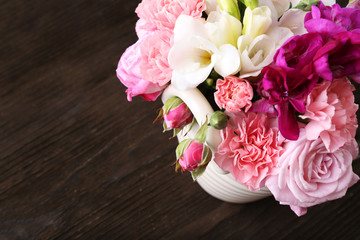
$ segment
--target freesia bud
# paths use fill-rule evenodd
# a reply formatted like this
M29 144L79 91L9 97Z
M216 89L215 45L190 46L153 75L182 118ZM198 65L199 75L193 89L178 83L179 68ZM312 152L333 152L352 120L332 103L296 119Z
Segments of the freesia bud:
M179 98L175 96L171 98L166 101L163 107L164 129L164 130L175 129L179 129L192 122L193 118L193 114L192 113L185 103Z
M217 0L218 3L221 10L228 12L231 15L239 20L240 20L240 11L239 9L237 0Z
M258 0L240 0L245 6L250 8L253 9L257 7L258 7Z
M243 35L249 35L254 38L266 32L271 25L272 24L271 11L268 6L261 6L251 10L251 8L246 8L243 21Z
M205 167L211 159L212 157L212 152L209 147L202 143L196 140L183 140L186 141L185 147L187 144L187 146L183 151L178 161L179 164L184 171L196 172L196 171L205 169ZM179 145L180 149L181 147L181 142Z
M210 120L210 126L214 127L216 129L220 130L226 127L228 122L228 117L224 112L220 111L216 111L211 115Z

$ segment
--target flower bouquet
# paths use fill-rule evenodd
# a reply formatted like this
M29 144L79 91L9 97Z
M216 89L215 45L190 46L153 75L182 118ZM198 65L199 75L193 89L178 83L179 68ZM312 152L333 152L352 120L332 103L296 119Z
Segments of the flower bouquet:
M215 164L222 174L229 175L249 192L269 191L280 204L289 205L298 216L305 214L308 207L344 196L348 188L360 179L352 170L352 161L358 156L359 146L355 139L357 124L353 82L360 83L360 4L358 0L347 3L342 7L334 2L312 0L144 0L135 9L139 19L136 24L137 42L126 50L121 57L116 71L119 79L127 88L126 92L129 102L136 95L153 102L163 93L162 99L164 104L157 119L163 119L164 131L173 129L180 142L176 150L176 170L189 171L194 180L203 181L208 168ZM205 105L196 103L206 101Z

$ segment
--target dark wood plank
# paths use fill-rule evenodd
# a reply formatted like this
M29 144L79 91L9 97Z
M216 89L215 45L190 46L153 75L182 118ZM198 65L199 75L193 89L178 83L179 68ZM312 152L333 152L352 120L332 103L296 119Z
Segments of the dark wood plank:
M0 80L1 84L0 93L0 239L185 239L335 239L359 239L360 203L360 183L352 187L344 198L311 208L306 216L297 218L287 206L281 206L272 197L249 204L228 204L213 198L204 192L197 184L193 183L189 174L175 174L172 165L175 159L176 140L168 140L170 133L162 134L161 123L152 124L161 101L148 102L136 97L131 104L127 102L123 87L115 77L115 70L119 57L128 46L136 41L134 27L137 19L134 10L140 1L83 1L46 1L42 0L26 1L2 1L0 3ZM360 165L358 160L354 165L356 173L360 173ZM359 104L360 89L357 84L356 98Z

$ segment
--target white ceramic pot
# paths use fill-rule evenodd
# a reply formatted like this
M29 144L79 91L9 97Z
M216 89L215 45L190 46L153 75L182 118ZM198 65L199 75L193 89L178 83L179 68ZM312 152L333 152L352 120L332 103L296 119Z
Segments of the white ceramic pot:
M204 173L197 180L198 184L208 193L214 197L227 202L236 203L243 203L255 201L271 195L270 191L266 188L263 188L258 191L250 191L240 183L236 181L230 173L225 172L217 166L213 159L209 163ZM205 122L208 115L208 118L213 113L213 109L201 92L197 89L192 89L184 91L180 91L171 85L164 90L162 97L162 101L165 103L168 98L175 96L181 98L187 105L193 114L198 124L195 125L191 131L186 134L186 137L181 131L178 135L179 142L186 138L193 138L199 126ZM210 127L207 136L206 143L212 150L215 153L219 144L221 143L221 138L220 131ZM186 128L183 132L187 132Z

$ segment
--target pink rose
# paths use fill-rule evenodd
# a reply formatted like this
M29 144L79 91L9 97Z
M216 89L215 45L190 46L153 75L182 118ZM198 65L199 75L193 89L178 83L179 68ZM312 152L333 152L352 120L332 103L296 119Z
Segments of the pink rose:
M227 76L224 80L220 79L217 80L216 85L217 92L213 95L215 96L215 101L219 107L224 109L230 112L239 112L244 107L246 113L253 103L251 101L253 97L253 88L247 80L243 79L233 76Z
M126 91L128 101L132 101L132 96L139 96L143 98L148 101L155 101L157 97L161 94L163 87L143 79L140 70L141 57L140 46L142 40L139 39L137 42L125 50L119 61L118 66L116 70L117 76L122 83L128 88Z
M177 97L172 97L174 98L171 98L166 102L164 107L168 104L172 104L171 105L170 109L166 109L164 110L166 111L163 116L166 130L170 129L181 128L188 124L192 122L193 118L193 114L187 106L181 99ZM171 103L168 103L168 101L171 101Z
M167 29L171 30L174 28L176 20L180 15L187 15L191 16L195 18L200 18L202 14L206 7L204 1L205 0L179 0L175 1L171 0L143 0L138 6L135 12L136 12L140 19L145 20L145 24L138 25L139 27L145 29L146 31L161 30Z
M169 51L172 45L173 32L169 31L156 31L146 37L142 42L140 46L141 54L141 62L140 67L141 73L144 79L153 83L163 86L167 84L171 79L172 74L172 70L169 65L168 61L168 57Z
M337 150L332 153L328 151L320 138L313 140L307 140L305 135L302 131L298 141L289 141L284 145L285 151L278 160L280 170L278 174L269 177L266 181L266 185L280 204L290 205L293 211L299 216L306 214L306 208L318 204L343 197L349 187L356 183L359 178L352 170L352 161L358 154L358 145L354 139Z
M200 167L205 165L209 162L211 158L211 154L204 154L205 152L209 153L208 151L204 151L204 147L205 148L211 152L207 146L200 142L195 140L193 140L188 146L182 155L179 159L179 163L183 170L186 171L195 171Z
M354 97L353 92L355 88L346 77L341 79L335 79L332 83L328 81L323 81L315 86L311 93L308 96L306 100L306 111L304 115L299 115L299 118L311 120L305 127L305 135L308 140L314 140L320 137L328 151L333 152L355 137L357 126L356 112L358 108L358 105L354 103Z
M272 118L268 115L264 113L257 113L251 112L247 113L241 112L237 113L229 113L230 119L226 128L221 131L223 141L219 146L215 157L215 161L222 169L231 173L235 179L251 190L257 190L264 186L265 179L271 175L277 174L278 170L278 158L283 150L278 141L278 131L276 127L276 119Z

